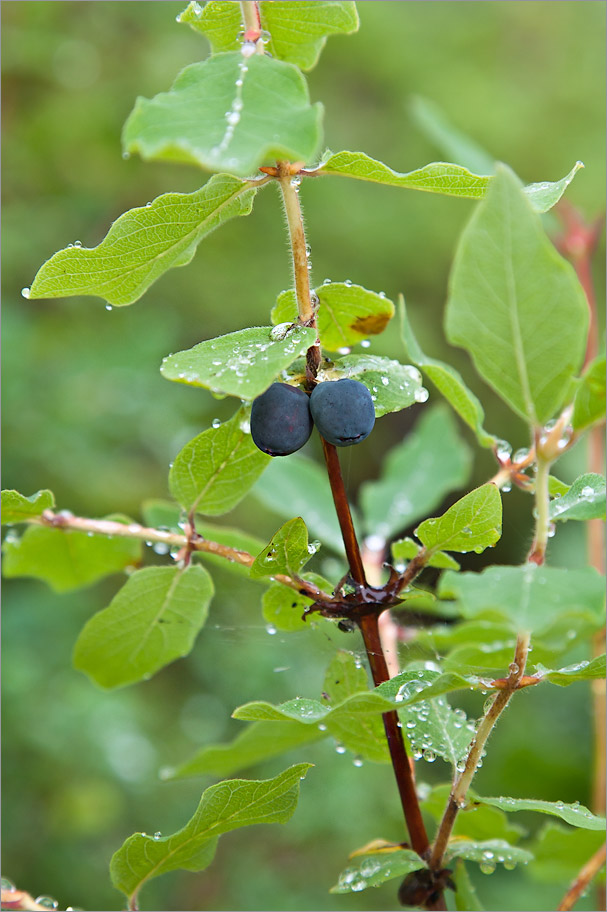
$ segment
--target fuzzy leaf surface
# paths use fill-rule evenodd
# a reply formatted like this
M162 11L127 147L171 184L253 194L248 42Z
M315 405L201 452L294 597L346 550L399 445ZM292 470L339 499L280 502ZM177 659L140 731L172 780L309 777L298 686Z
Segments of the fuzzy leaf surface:
M343 555L343 543L337 518L334 510L328 510L326 505L332 502L332 495L326 472L320 464L296 453L285 459L275 458L252 490L253 496L269 509L281 517L291 518L294 513L302 517L311 535L319 540L334 552ZM352 510L355 528L357 524L356 512Z
M388 413L399 411L412 405L417 401L421 386L421 376L416 368L410 365L404 365L394 359L378 356L351 354L335 360L332 367L319 371L317 379L322 380L349 378L355 379L364 384L369 389L374 406L376 419Z
M566 493L550 502L549 511L549 518L555 521L605 519L606 515L606 482L604 477L598 474L588 473L577 478Z
M54 254L39 270L30 289L29 298L46 298L85 295L98 296L113 306L129 305L138 300L155 281L171 268L187 265L192 259L201 240L232 217L248 215L251 211L256 191L249 183L226 174L216 174L200 189L192 194L168 193L157 198L149 205L133 209L120 216L112 225L107 235L97 247L89 248L72 245Z
M449 341L467 350L481 376L514 411L533 425L544 424L562 405L581 363L586 345L588 311L585 295L572 266L560 256L546 235L540 220L523 192L518 178L506 166L499 166L487 198L475 211L460 239L451 274L445 326ZM567 334L560 331L563 326L568 326Z
M253 765L329 736L328 731L322 731L317 728L292 721L286 722L257 722L247 726L231 743L206 746L198 751L189 759L174 769L166 769L162 771L162 778L168 780L186 778L205 775L224 776L239 772Z
M271 458L259 450L253 442L248 428L246 412L241 408L230 420L215 428L211 428L197 436L182 449L175 459L169 474L169 487L174 498L188 511L198 511L206 515L218 515L228 512L244 497L266 467Z
M606 674L606 657L604 654L589 660L584 660L578 663L555 670L546 669L541 665L536 665L536 674L540 675L542 679L559 686L567 686L578 681L598 679L604 679Z
M489 617L493 619L500 619L509 624L514 632L526 631L539 633L550 628L560 616L585 617L592 623L601 623L605 598L603 577L593 568L568 569L527 564L519 567L492 566L479 573L455 573L448 571L442 576L439 586L439 597L457 599L459 609L465 618Z
M283 339L273 339L271 335L272 327L253 327L201 342L192 348L167 357L162 361L161 372L166 379L209 389L214 392L234 396L246 400L252 400L266 390L282 371L314 344L317 335L312 328L296 327Z
M168 160L193 164L215 171L226 171L244 177L254 173L260 165L277 160L309 161L320 144L322 109L320 104L310 105L307 84L296 66L257 53L246 59L238 52L227 52L188 66L180 73L169 92L159 94L150 100L140 97L123 130L123 146L126 152L138 152L143 159ZM225 113L234 113L234 102L243 106L236 114L237 122L231 127ZM239 88L235 82L242 79L243 83Z
M214 590L211 578L206 570L197 564L183 569L172 567L147 567L133 574L107 607L93 616L84 627L75 645L73 658L74 668L84 672L99 685L106 688L121 687L150 677L167 664L189 653L200 630L207 619L209 606Z
M377 534L387 539L407 527L439 505L447 494L465 484L471 470L471 456L469 448L461 438L452 412L442 404L424 412L411 433L399 444L389 451L383 463L382 474L377 481L367 482L361 486L360 499L367 534Z
M308 536L305 524L301 517L296 517L283 525L274 535L269 543L256 558L250 570L251 578L261 578L269 576L274 576L278 573L297 578L301 569L309 560L311 555L308 549Z
M420 545L411 538L407 537L392 543L391 547L393 558L397 562L405 560L410 560L418 554L421 549ZM459 565L456 560L446 553L442 551L436 551L427 562L427 566L442 569L446 569L459 570Z
M394 315L394 303L385 296L358 285L343 283L320 284L314 291L320 301L317 319L318 332L323 349L334 352L341 348L358 344L368 336L381 333ZM273 324L296 321L298 313L295 291L290 289L280 294L271 314Z
M542 800L504 797L487 798L478 796L475 800L479 803L499 808L508 813L519 811L534 811L558 817L572 826L593 830L605 830L605 818L596 815L579 803L567 804L561 801L551 802Z
M468 169L460 165L442 162L434 162L410 172L400 173L361 152L342 151L331 155L318 166L318 173L339 175L386 185L419 190L464 198L481 199L487 195L494 178L471 173ZM532 206L539 212L544 212L551 208L560 198L582 164L579 161L564 179L554 183L545 182L528 185L524 190Z
M448 364L424 354L418 343L408 319L404 299L400 296L401 332L407 356L430 380L461 418L474 432L480 445L484 447L492 447L497 439L483 428L484 410L479 400L465 384L459 373Z
M354 858L350 864L340 873L337 884L330 889L329 893L338 893L359 892L369 887L378 887L390 880L398 877L403 878L409 873L423 867L423 863L415 852L409 849L397 849L393 851L379 851L375 853Z
M43 489L29 496L22 495L17 490L2 490L1 495L1 521L3 526L27 521L33 517L39 516L47 509L52 509L55 505L55 499L53 493L47 489Z
M267 47L272 57L292 63L304 70L311 69L316 63L328 36L337 33L350 34L358 29L358 17L355 3L350 0L316 0L309 2L302 0L294 7L292 2L267 2L260 0L259 9L262 29L268 31L271 37ZM214 53L238 49L241 45L238 35L243 26L239 5L225 0L211 0L202 9L198 3L191 2L181 14L179 20L205 35L210 42Z
M594 424L605 421L606 405L606 358L602 356L593 361L585 372L575 395L572 423L574 430L580 431Z
M495 484L487 483L467 494L446 511L441 517L428 519L421 523L415 530L415 534L429 551L450 550L460 552L467 552L473 550L478 553L495 544L501 536L502 508L500 492Z
M142 553L142 543L138 540L117 537L111 538L63 529L30 525L20 538L14 538L9 533L2 544L3 562L3 573L5 577L31 577L42 580L57 592L65 592L87 586L107 576L124 571L125 567L136 564L140 561ZM116 519L120 517L113 516L107 518Z
M173 870L201 871L213 860L218 836L233 829L260 823L284 823L293 815L298 801L300 782L312 764L302 763L291 767L272 779L266 780L228 780L212 786L204 791L195 814L185 826L170 836L156 838L139 833L131 835L111 858L110 871L113 884L127 896L132 907L141 888L152 878Z

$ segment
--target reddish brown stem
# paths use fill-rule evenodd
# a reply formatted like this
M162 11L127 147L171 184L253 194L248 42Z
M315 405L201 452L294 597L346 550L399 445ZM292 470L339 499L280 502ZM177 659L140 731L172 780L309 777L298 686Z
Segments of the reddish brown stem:
M354 580L361 585L367 585L363 563L353 523L350 509L341 471L338 454L335 446L329 443L321 437L326 464L333 497L351 573Z

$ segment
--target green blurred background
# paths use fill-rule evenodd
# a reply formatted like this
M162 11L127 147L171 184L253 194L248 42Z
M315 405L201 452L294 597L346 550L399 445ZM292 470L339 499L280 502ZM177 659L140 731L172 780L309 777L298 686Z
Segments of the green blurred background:
M99 242L117 215L168 190L194 191L206 177L189 168L122 160L118 137L135 98L166 90L180 68L207 55L206 42L174 19L184 5L176 2L41 2L2 3L3 133L4 486L28 493L49 486L63 508L94 517L120 510L138 518L142 499L167 496L167 464L188 439L234 409L229 401L164 381L157 370L162 357L210 336L266 322L276 296L290 281L279 200L273 189L259 195L252 216L230 223L204 241L191 266L167 273L135 306L108 312L97 298L26 302L19 293L48 255L78 238L88 247ZM108 880L110 854L135 830L172 832L188 820L210 779L161 783L158 768L184 759L202 745L233 737L242 724L228 719L233 707L254 698L278 701L298 694L316 697L336 644L355 650L352 640L309 633L268 637L259 608L260 590L218 570L211 617L192 654L140 686L106 694L70 668L71 649L84 621L107 603L122 581L118 578L61 598L36 581L4 583L4 873L29 892L55 895L61 908L120 909L122 900ZM604 201L604 72L605 6L604 2L364 2L358 3L362 26L357 36L330 38L319 65L309 76L311 97L326 104L326 145L363 151L403 171L446 157L416 126L409 106L416 95L435 101L458 127L529 181L559 179L580 159L585 163L566 196L589 217L599 215ZM328 895L350 851L374 837L403 838L391 769L366 763L361 769L324 742L286 758L315 760L294 818L288 825L245 830L223 837L214 865L201 875L172 874L152 882L143 893L144 909L395 909L395 884L358 895ZM337 179L305 182L302 192L316 281L349 279L391 296L403 290L423 349L455 364L485 403L488 428L519 447L528 443L524 427L476 377L462 351L447 350L440 327L449 267L457 237L474 206L470 202ZM587 689L579 685L568 690L524 693L500 726L477 782L479 792L589 802L590 719ZM516 873L474 874L486 908L553 909L566 883L540 884ZM344 460L353 498L360 480L377 476L384 450L401 439L427 404L381 420L371 438ZM516 490L505 499L504 541L491 557L511 564L522 559L531 537L530 501ZM584 562L584 531L568 522L551 545L551 561L570 567ZM226 521L268 538L280 521L249 497ZM402 358L396 326L372 343L371 352ZM582 445L557 472L569 482L586 468ZM493 474L492 457L484 450L476 458L473 484ZM252 778L273 775L288 764L283 757L246 771ZM431 783L449 775L440 762L418 774ZM595 276L600 301L605 279ZM578 908L595 908L589 896ZM523 822L537 829L537 816Z

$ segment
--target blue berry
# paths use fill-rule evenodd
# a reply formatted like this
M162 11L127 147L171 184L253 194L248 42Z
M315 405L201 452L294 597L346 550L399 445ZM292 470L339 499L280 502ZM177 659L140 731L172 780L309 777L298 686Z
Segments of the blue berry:
M252 439L259 449L272 456L281 456L288 455L300 449L310 437L313 426L308 395L301 390L285 383L275 382L260 396L253 401L250 422Z
M336 381L321 382L315 387L310 398L310 408L314 422L324 439L331 444L342 447L356 444L368 437L375 423L375 411L370 392L365 385L358 381L349 378Z

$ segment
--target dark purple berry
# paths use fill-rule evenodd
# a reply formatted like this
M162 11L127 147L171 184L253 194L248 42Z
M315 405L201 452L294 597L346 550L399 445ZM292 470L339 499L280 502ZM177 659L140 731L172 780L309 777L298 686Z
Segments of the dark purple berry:
M371 395L367 387L360 382L352 379L343 379L319 383L314 389L310 398L310 408L314 422L326 441L336 446L344 447L359 443L369 435L375 423L375 412Z
M310 413L309 397L301 390L285 383L275 382L260 396L253 401L250 424L253 441L259 449L272 456L281 456L288 455L300 449L308 441L314 424Z

